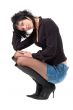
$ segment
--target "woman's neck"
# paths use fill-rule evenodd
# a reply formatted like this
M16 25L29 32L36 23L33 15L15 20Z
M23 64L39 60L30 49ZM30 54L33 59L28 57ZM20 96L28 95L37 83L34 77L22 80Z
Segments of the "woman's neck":
M37 31L38 30L39 24L39 17L36 17L35 20L36 26Z
M39 17L37 17L35 18L36 28L36 39L38 43L38 34L39 22Z

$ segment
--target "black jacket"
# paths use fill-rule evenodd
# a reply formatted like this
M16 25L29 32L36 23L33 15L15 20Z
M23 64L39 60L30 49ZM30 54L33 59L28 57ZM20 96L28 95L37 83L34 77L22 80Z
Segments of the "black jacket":
M61 35L60 35L58 26L57 26L53 20L48 18L44 19L40 17L39 25L38 38L38 43L36 39L36 34L34 32L30 35L31 36L27 38L23 41L21 41L22 36L25 37L26 37L25 35L21 35L21 34L14 31L13 34L12 44L14 49L16 50L20 50L25 48L29 46L34 43L38 46L42 48L42 50L40 50L36 53L32 53L32 57L39 60L48 63L46 64L56 65L66 60L67 59L64 53L62 39L61 40Z

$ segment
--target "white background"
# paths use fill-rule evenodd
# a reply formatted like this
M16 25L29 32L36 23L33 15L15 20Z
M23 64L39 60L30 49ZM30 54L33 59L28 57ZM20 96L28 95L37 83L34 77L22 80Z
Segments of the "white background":
M45 109L50 110L48 109L55 110L73 110L73 66L73 44L73 20L73 5L72 0L30 0L3 0L1 1L0 2L0 110L26 110L24 109L31 110L29 109L33 110L36 109L36 110L40 109L44 110ZM15 13L21 10L25 10L23 9L27 9L30 11L36 16L42 16L43 18L48 17L53 19L59 27L63 42L64 48L65 53L68 59L68 63L69 67L68 73L66 79L61 83L56 85L55 98L53 99L51 94L49 99L47 100L37 100L26 97L27 94L31 94L34 92L35 88L35 84L33 80L28 76L19 70L15 67L14 68L14 63L11 59L11 58L14 53L14 51L11 44L12 40L12 27L11 18L13 15ZM38 50L38 48L34 45L27 49L28 51L34 52Z

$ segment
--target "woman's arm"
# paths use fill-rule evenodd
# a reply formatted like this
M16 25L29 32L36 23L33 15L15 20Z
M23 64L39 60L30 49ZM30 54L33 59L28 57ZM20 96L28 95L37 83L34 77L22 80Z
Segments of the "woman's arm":
M18 33L14 32L13 33L12 43L14 50L18 51L16 50L21 50L31 45L32 43L33 45L33 36L32 35L24 40L22 41L21 42L21 37Z

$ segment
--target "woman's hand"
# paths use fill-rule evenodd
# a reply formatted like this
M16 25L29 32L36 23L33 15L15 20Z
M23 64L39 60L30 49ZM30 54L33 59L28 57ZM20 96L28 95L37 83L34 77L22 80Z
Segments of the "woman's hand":
M14 55L14 58L18 59L16 58L20 57L23 57L24 55L23 51L16 51Z
M32 53L30 52L24 51L24 56L28 57L32 57Z
M18 57L24 57L24 56L28 57L32 57L32 53L31 52L23 51L17 51L14 55L14 56L17 60Z

